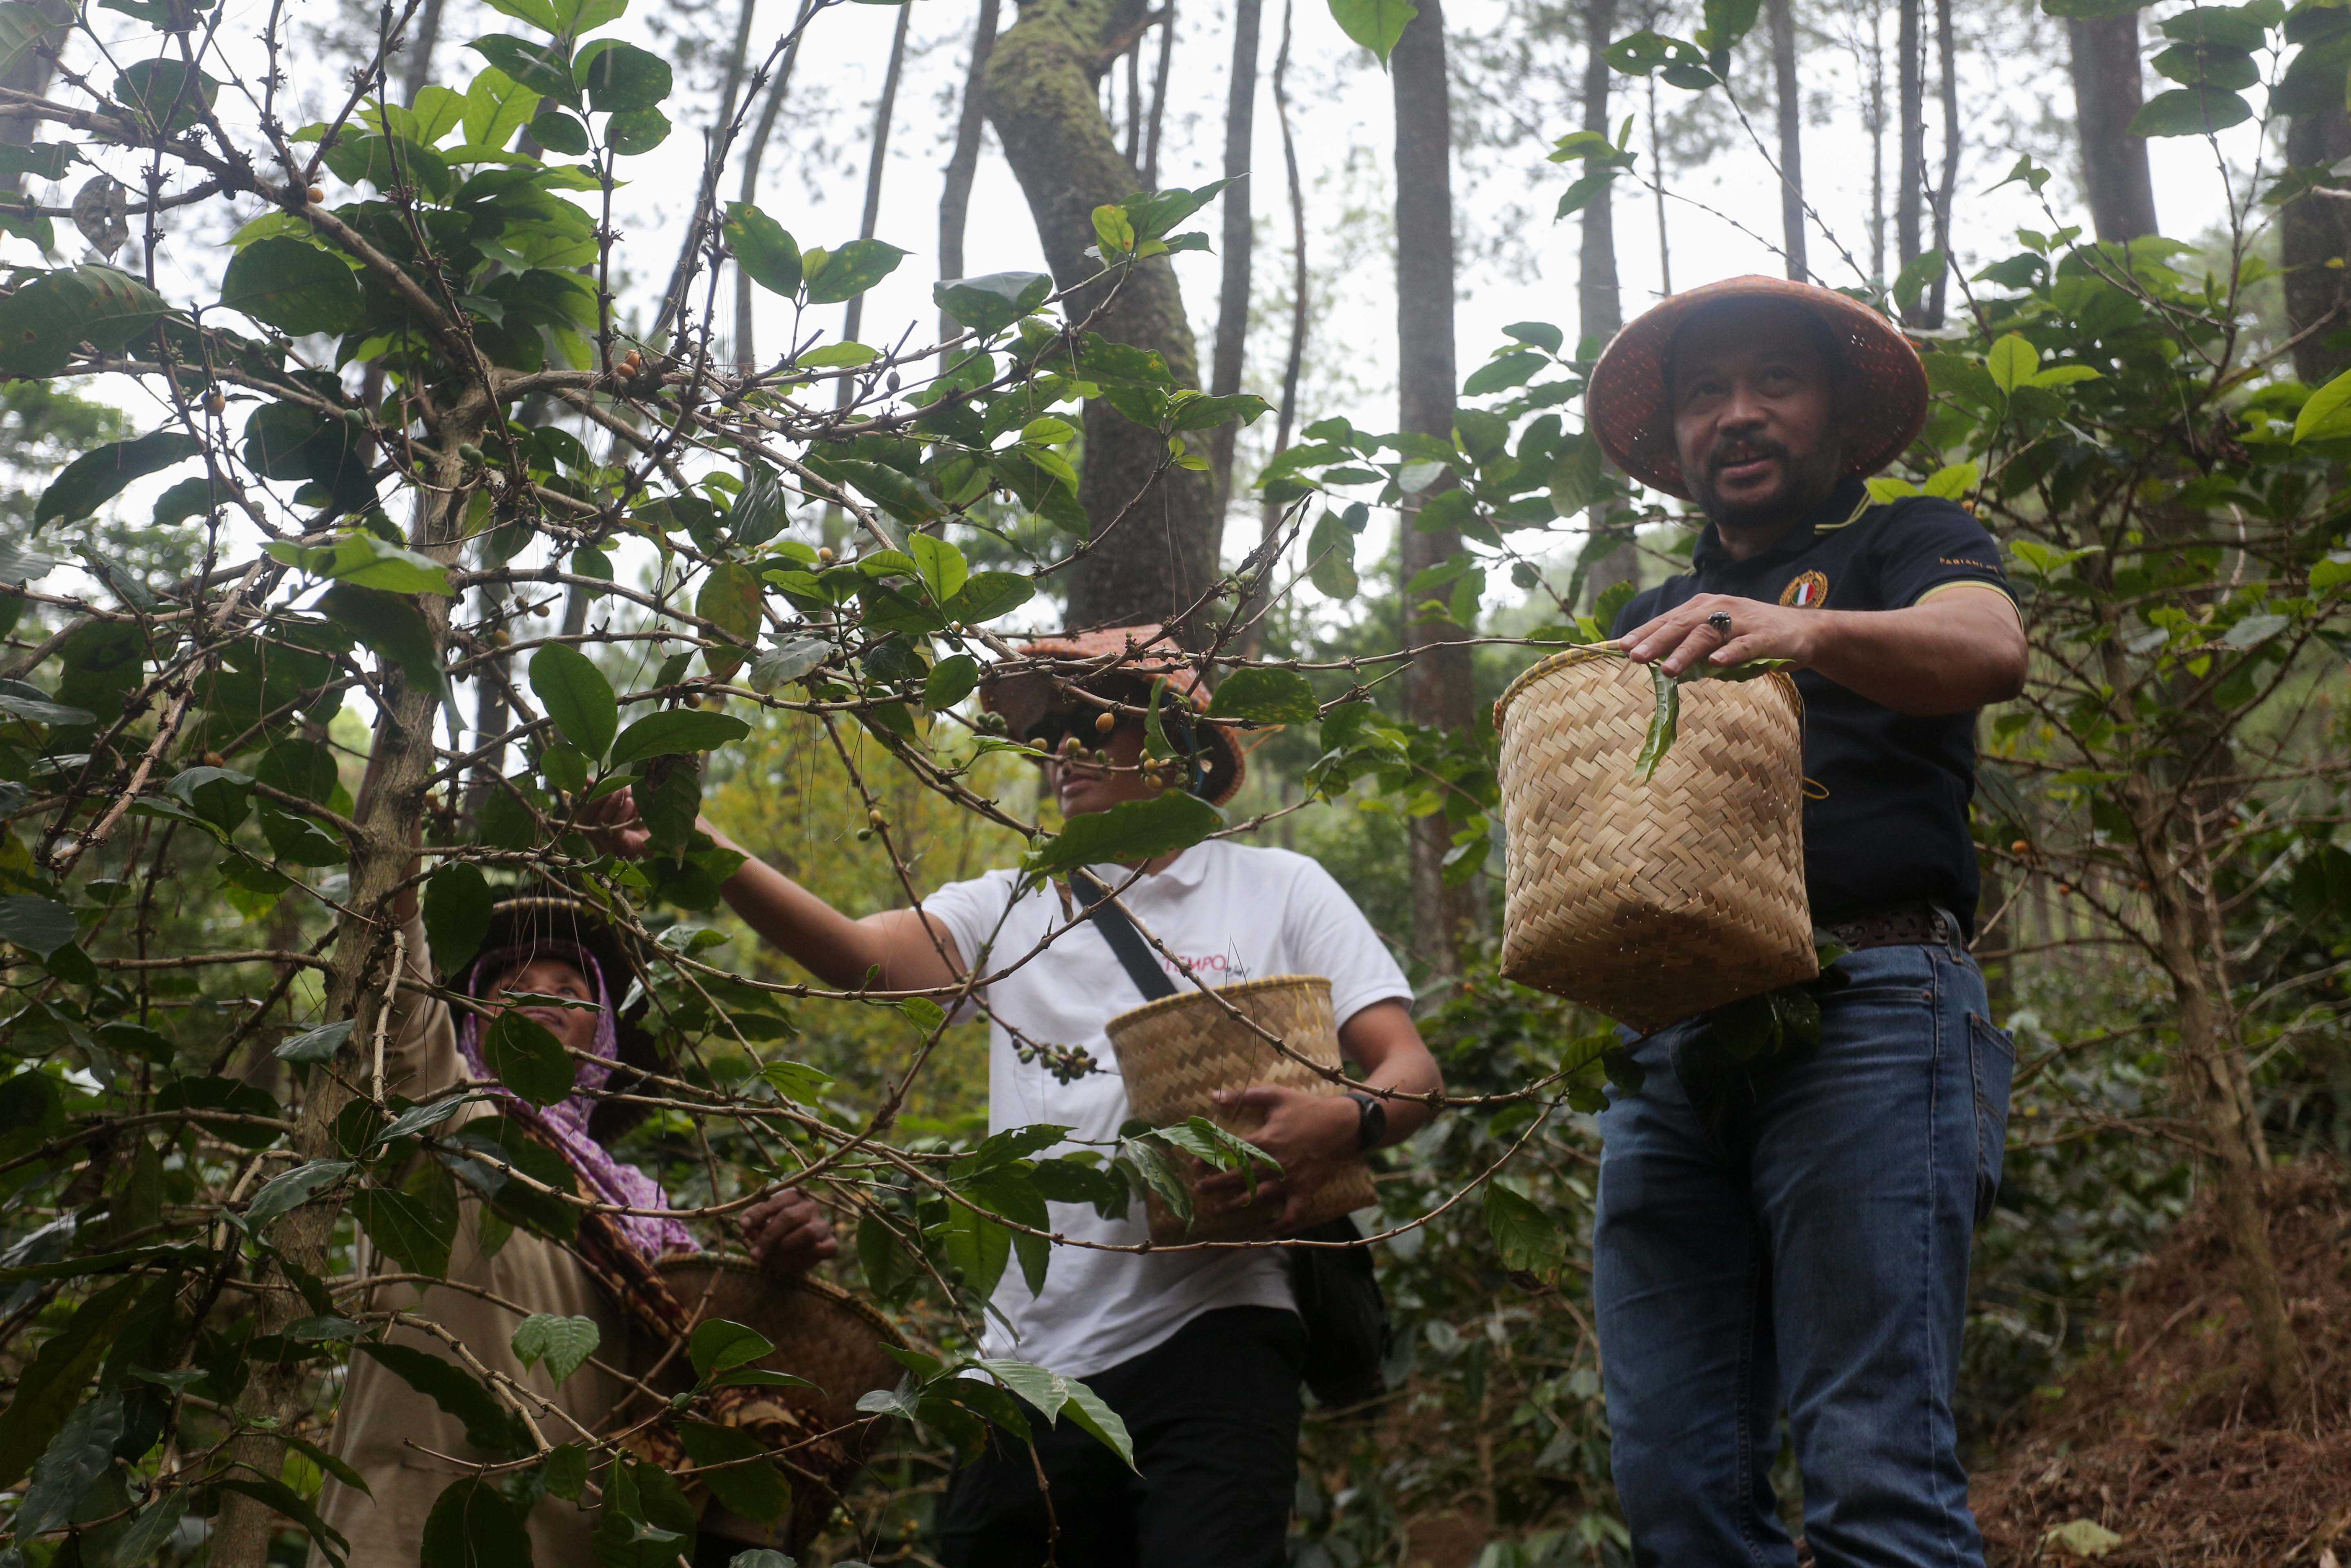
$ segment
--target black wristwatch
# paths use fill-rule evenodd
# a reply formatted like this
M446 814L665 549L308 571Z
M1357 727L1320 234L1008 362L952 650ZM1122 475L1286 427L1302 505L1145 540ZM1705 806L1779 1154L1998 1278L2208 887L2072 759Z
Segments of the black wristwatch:
M1358 1151L1369 1151L1384 1142L1387 1128L1387 1116L1384 1103L1379 1096L1358 1091L1348 1091L1348 1096L1357 1103L1359 1110Z

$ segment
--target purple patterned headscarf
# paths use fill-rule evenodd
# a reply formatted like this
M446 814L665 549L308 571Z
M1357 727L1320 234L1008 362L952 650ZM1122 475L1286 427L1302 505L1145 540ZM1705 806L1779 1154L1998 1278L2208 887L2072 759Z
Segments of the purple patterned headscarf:
M593 984L599 1013L590 1051L601 1061L580 1064L574 1093L546 1108L535 1107L499 1086L494 1092L511 1103L507 1112L537 1124L557 1142L570 1166L594 1191L589 1196L632 1208L667 1208L669 1199L661 1186L632 1165L619 1161L588 1133L596 1092L608 1081L618 1052L615 1014L601 964L590 951L576 943L552 939L523 943L486 952L473 962L460 984L465 994L475 998L534 958L549 958L572 965ZM667 1252L700 1250L695 1237L675 1218L618 1213L611 1217L632 1247L649 1260ZM473 1077L496 1083L481 1057L479 1016L467 1011L458 1024L456 1043Z

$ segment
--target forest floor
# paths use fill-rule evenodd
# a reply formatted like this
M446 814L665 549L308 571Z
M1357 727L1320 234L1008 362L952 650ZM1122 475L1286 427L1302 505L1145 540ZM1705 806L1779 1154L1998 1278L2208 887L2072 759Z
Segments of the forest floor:
M2007 1437L1977 1473L1971 1493L1994 1568L2095 1561L2099 1568L2331 1568L2351 1562L2351 1167L2310 1162L2270 1176L2264 1199L2294 1322L2308 1358L2310 1391L2294 1420L2280 1420L2254 1383L2255 1357L2227 1245L2209 1200L2183 1219L2136 1271L2105 1316L2112 1330L2105 1353L2070 1368L2063 1393Z

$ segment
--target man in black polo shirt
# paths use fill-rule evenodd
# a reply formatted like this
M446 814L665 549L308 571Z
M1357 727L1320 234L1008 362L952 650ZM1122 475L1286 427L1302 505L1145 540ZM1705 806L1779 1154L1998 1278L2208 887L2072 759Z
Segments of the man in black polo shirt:
M1981 1568L1950 1412L1973 1224L1988 1207L1999 1173L2013 1047L1990 1022L1981 977L1968 952L1979 884L1968 826L1977 709L2022 689L2025 641L1990 536L1960 506L1927 497L1873 504L1862 481L1899 455L1923 427L1928 388L1917 355L1882 317L1842 295L1773 278L1738 278L1671 298L1620 333L1593 371L1590 422L1609 455L1646 486L1696 501L1708 518L1689 572L1633 600L1613 630L1633 658L1679 674L1701 661L1792 660L1804 704L1806 873L1813 921L1850 949L1811 1057L1751 1071L1729 1061L1698 1017L1655 1033L1634 1047L1646 1080L1606 1111L1593 1277L1616 1476L1640 1564L1792 1568L1797 1560L1769 1483L1784 1410L1803 1480L1805 1535L1820 1568Z

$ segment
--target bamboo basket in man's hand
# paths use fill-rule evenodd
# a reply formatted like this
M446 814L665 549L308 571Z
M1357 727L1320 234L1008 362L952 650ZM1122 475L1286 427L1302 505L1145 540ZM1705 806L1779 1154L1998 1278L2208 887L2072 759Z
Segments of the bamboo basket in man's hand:
M1813 978L1819 973L1803 875L1801 703L1792 679L1777 669L1750 679L1702 679L1672 685L1614 652L1592 647L1556 653L1523 672L1495 705L1508 873L1501 970L1506 977L1589 1006L1634 1030L1649 1032L1732 1000Z

